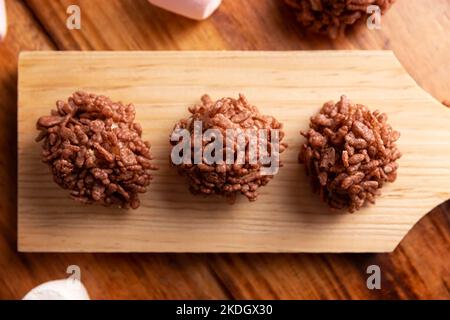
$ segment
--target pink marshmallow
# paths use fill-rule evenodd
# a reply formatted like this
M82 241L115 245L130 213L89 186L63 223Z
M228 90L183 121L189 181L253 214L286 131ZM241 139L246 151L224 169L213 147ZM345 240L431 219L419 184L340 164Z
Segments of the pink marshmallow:
M209 17L220 5L222 0L149 0L149 2L157 6L180 15L196 20L203 20Z
M2 39L6 36L7 28L7 22L6 9L5 5L4 0L0 0L0 40Z

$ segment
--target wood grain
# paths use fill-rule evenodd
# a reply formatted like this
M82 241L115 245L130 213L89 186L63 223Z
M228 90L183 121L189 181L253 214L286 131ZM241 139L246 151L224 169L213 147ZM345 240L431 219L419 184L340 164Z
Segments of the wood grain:
M416 82L439 100L449 99L450 83L446 78L450 71L449 56L450 2L446 0L398 0L394 7L383 17L381 31L369 31L362 28L335 42L325 38L304 35L293 15L281 1L271 0L241 0L224 0L218 12L205 22L193 22L148 5L147 0L6 0L10 26L7 38L0 46L0 185L0 299L20 299L31 288L45 281L66 277L65 270L69 264L78 264L82 270L82 279L94 299L178 299L219 298L349 299L450 299L450 201L433 210L416 225L393 253L389 254L33 254L17 253L17 197L16 118L17 106L17 57L21 50L57 49L62 50L174 50L291 50L316 49L391 49ZM82 30L68 31L65 27L65 10L69 4L79 4L82 9ZM367 290L365 269L371 264L380 265L382 272L382 290Z
M19 187L19 251L107 252L391 252L418 220L436 206L450 198L450 130L450 112L420 89L406 73L391 52L376 51L204 52L160 52L22 53L19 66L19 115L18 119ZM137 118L144 130L144 138L151 141L155 162L160 168L148 193L142 196L142 207L135 211L124 211L80 205L69 200L67 192L58 189L40 159L39 146L33 141L36 134L35 123L40 115L48 114L57 99L63 99L79 89L111 96L113 100L133 102L137 109ZM286 142L291 146L283 155L284 166L273 181L261 191L260 199L252 204L243 200L232 206L222 199L197 197L190 194L185 184L167 162L170 151L168 137L175 122L187 114L187 105L193 105L205 92L216 98L230 95L236 97L241 90L262 112L276 116L285 126ZM400 163L399 177L395 183L384 188L377 205L366 208L355 214L331 212L310 192L308 180L297 162L301 142L299 130L308 128L309 119L325 101L339 98L342 93L356 101L388 113L390 123L403 134L398 146L403 153Z

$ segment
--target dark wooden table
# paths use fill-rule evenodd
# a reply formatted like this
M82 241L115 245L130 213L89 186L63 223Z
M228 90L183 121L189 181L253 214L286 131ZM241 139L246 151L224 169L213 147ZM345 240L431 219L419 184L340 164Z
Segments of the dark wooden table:
M16 138L17 102L17 60L20 50L283 50L328 49L389 49L394 51L404 66L420 85L439 100L450 99L450 2L446 0L400 0L382 20L382 31L369 31L363 26L343 39L332 41L325 38L305 36L291 13L280 0L225 0L219 11L210 19L201 23L182 18L151 6L144 0L6 0L10 32L0 48L0 299L19 299L34 286L46 281L66 277L66 266L74 264L81 266L82 279L94 299L279 299L412 299L450 299L450 203L442 204L419 222L392 254L18 254L16 248L17 174ZM71 4L80 4L82 17L82 30L71 31L66 28L66 8ZM380 265L382 273L382 289L370 291L366 286L366 267L372 264Z

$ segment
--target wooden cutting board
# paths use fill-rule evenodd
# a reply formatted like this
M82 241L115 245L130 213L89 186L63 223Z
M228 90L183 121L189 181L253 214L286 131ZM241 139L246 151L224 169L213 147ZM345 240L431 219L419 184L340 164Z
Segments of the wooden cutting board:
M19 66L18 138L18 251L60 252L391 252L417 221L437 205L450 198L450 112L419 87L404 70L391 51L304 51L300 52L27 52L21 54ZM151 141L156 162L160 166L148 193L142 196L142 206L134 211L82 205L69 199L67 191L61 189L53 182L47 166L40 162L40 145L35 142L37 117L48 114L58 99L65 99L77 89L110 96L114 100L134 103L137 108L137 119L143 126L145 139ZM259 200L252 204L241 198L231 207L221 197L205 198L191 195L184 180L168 164L169 147L168 138L174 122L188 114L187 107L197 102L202 94L207 93L214 99L226 96L237 97L240 91L265 114L272 114L284 123L289 148L282 156L285 165L270 184L262 189ZM310 190L303 168L296 162L302 139L298 131L308 127L309 119L327 100L337 100L344 93L352 100L386 112L390 123L403 134L398 143L404 155L400 161L399 177L396 182L385 187L376 204L354 214L330 212Z

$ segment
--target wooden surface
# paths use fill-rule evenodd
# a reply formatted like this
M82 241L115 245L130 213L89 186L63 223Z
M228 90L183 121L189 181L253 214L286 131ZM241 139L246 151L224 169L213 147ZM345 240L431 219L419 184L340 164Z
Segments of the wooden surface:
M59 252L391 252L416 222L432 209L450 198L450 111L417 86L390 51L328 51L178 52L49 52L22 52L19 64L18 137L18 243L20 251ZM141 196L141 206L136 212L76 204L55 184L47 167L40 160L40 145L35 143L37 118L50 113L58 99L65 99L78 89L108 95L115 101L133 102L136 107L136 120L143 126L143 138L151 142L154 159L159 168L147 193ZM192 195L188 190L187 184L167 162L170 151L168 138L175 122L188 114L187 107L196 103L205 92L215 99L230 95L236 98L240 91L265 114L274 115L283 125L289 147L281 156L285 165L270 184L262 189L259 199L252 204L241 197L232 207L221 197L204 198ZM311 116L316 113L325 101L338 98L345 93L349 98L387 113L390 122L402 135L398 145L403 154L397 181L385 187L375 206L368 206L355 214L331 212L310 190L309 181L297 159L303 140L298 131L308 128Z
M78 264L82 271L81 277L93 298L157 299L174 298L214 298L369 299L431 299L449 299L450 275L449 202L435 209L418 223L392 254L17 254L17 195L16 120L17 100L17 59L20 50L79 50L134 50L187 49L222 50L375 49L392 49L413 78L425 89L439 100L449 99L450 85L448 75L450 71L449 56L450 3L446 0L425 1L421 0L399 0L382 21L382 31L369 31L362 27L358 33L351 33L347 38L333 41L303 35L290 12L278 0L248 0L241 6L242 0L225 0L219 11L209 20L199 23L180 18L148 5L145 0L102 0L66 1L44 0L26 1L6 0L10 24L8 36L0 46L0 121L2 133L0 137L0 207L0 298L19 299L32 287L44 281L65 277L67 265ZM82 31L65 30L65 9L71 3L79 3L83 13ZM382 289L370 291L366 286L366 267L372 264L378 264L382 271Z

